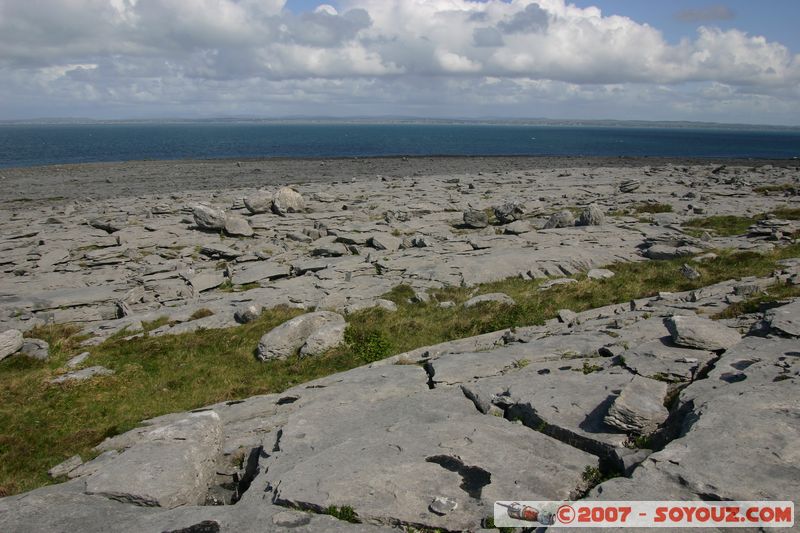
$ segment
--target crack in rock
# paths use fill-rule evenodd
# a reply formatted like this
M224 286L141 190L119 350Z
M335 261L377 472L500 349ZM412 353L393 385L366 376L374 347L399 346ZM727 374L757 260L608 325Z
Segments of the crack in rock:
M469 496L477 500L480 499L483 488L491 483L491 473L477 466L466 466L460 458L444 455L439 455L426 458L426 462L437 464L443 468L452 472L458 473L462 479L460 486Z

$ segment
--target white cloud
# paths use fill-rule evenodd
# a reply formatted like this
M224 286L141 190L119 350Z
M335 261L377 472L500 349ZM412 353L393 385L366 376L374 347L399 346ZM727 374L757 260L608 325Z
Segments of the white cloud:
M0 94L9 100L0 104L0 117L13 114L22 97L43 99L42 104L59 105L88 96L111 113L137 102L150 102L142 113L186 110L202 96L203 114L235 109L256 114L274 111L269 102L285 103L287 98L311 98L314 102L344 105L357 114L356 105L381 112L405 103L409 112L426 105L442 109L448 96L456 102L477 101L489 110L493 98L499 111L506 105L530 106L545 99L568 100L581 105L598 102L614 106L615 99L636 98L635 104L665 105L647 100L656 94L682 104L675 109L687 109L687 101L700 107L723 86L731 89L724 97L729 112L752 105L766 114L764 101L779 107L796 102L800 77L800 57L781 44L736 30L701 27L694 38L670 45L658 29L622 16L604 16L598 8L580 8L561 0L346 0L297 14L285 9L285 0L40 0L36 2L0 0L0 73L7 82Z

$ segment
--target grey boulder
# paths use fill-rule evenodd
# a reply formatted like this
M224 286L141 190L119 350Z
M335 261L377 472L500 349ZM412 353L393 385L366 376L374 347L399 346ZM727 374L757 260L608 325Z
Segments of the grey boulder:
M543 229L550 229L570 227L575 226L575 219L573 213L568 210L563 210L552 215L545 225Z
M172 508L184 505L198 505L204 503L206 494L215 472L215 465L222 441L222 426L219 415L214 410L189 414L186 418L165 426L158 427L144 434L143 438L86 479L86 493L100 495L115 500L142 506Z
M713 351L726 350L740 342L742 337L736 330L708 319L693 315L685 316L678 315L666 319L665 324L672 337L672 341L678 345L696 349Z
M262 336L258 344L257 357L263 361L274 359L286 359L304 346L310 337L323 328L334 325L342 325L346 322L341 315L328 311L320 311L302 315L284 323Z
M270 212L272 205L272 194L263 191L259 191L249 196L244 198L244 205L251 214L260 214Z
M592 204L585 208L582 212L577 223L578 226L594 226L603 225L605 222L605 216L601 209L596 204Z
M34 359L43 360L47 360L49 356L49 345L46 341L39 339L24 339L22 348L20 349L20 353Z
M522 205L516 202L511 202L498 206L493 209L495 217L500 224L506 224L511 223L519 219L524 214L524 210Z
M346 325L345 323L332 323L317 330L308 337L299 352L301 357L320 355L331 349L335 348L344 342Z
M226 217L224 224L224 230L228 235L235 236L250 237L254 235L254 231L246 219L237 215L233 215Z
M466 227L474 229L480 229L488 227L488 215L482 211L472 209L464 212L463 215L463 222Z
M24 341L23 339L23 335L19 330L11 329L13 330L8 330L0 334L0 360L1 360L19 351L23 346Z
M282 187L273 195L271 208L274 213L283 216L289 213L298 213L304 211L306 206L305 201L302 195L290 187Z
M200 229L215 231L224 229L226 218L224 211L200 204L199 204L193 207L192 212L195 223Z
M257 319L261 314L263 310L262 306L257 304L248 304L242 306L235 310L234 315L234 319L241 324L245 324Z

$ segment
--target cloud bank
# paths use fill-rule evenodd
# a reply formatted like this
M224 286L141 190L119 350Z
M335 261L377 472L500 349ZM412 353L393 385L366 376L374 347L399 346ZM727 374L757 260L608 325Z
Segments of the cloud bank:
M338 8L322 4L312 11L293 13L279 0L0 0L0 119L27 115L170 116L325 114L330 115L377 114L564 116L640 118L697 118L736 121L799 121L800 57L781 44L740 31L701 26L693 38L669 44L658 29L622 16L605 16L597 7L579 8L560 0L344 0Z

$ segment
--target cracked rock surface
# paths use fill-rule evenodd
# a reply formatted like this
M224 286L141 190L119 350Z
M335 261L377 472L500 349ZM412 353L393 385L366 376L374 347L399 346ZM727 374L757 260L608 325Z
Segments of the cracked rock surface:
M95 458L73 458L54 471L70 480L0 500L0 531L82 531L369 532L409 530L480 531L496 500L628 499L781 500L799 498L800 342L796 316L800 300L779 302L766 311L713 323L707 317L772 284L799 279L800 260L787 260L772 276L722 282L689 292L669 293L576 313L565 311L545 324L490 333L418 349L283 391L161 416L98 444ZM753 185L786 180L790 169L730 165L714 175L710 164L663 164L647 169L591 166L565 169L510 166L477 172L474 162L458 171L427 175L407 171L399 159L387 179L345 179L326 189L307 181L276 194L280 180L242 181L242 188L216 191L208 183L196 190L141 194L135 188L91 201L66 192L63 200L43 200L44 188L32 203L3 203L0 212L0 331L27 330L46 321L79 323L99 341L123 329L134 333L144 321L167 315L171 322L150 334L172 334L200 327L227 327L279 304L320 310L262 340L264 354L277 357L307 345L311 353L341 341L343 313L383 304L378 298L402 282L410 285L419 299L429 298L428 290L451 285L469 286L512 276L557 278L550 285L573 283L575 274L615 262L679 256L711 246L765 251L791 233L793 223L766 219L745 236L701 240L686 234L678 224L695 216L692 201L710 214L760 213L786 203L787 199L752 195ZM605 215L605 224L544 228L554 213L592 204L604 214L639 202L669 201L674 211L649 218ZM501 206L487 228L464 227L464 214ZM245 219L253 236L221 237L228 216ZM11 175L8 194L19 196L20 171ZM590 487L592 472L617 476ZM187 318L203 307L215 314L194 321ZM19 334L12 333L4 343L16 352ZM511 197L526 209L506 208Z
M147 421L141 427L102 442L97 459L65 466L71 481L0 500L0 529L11 531L65 530L104 531L109 519L119 531L166 531L206 527L221 531L387 531L405 528L477 531L491 513L495 499L730 499L745 500L794 498L800 473L800 457L797 453L800 373L800 343L784 331L784 318L798 303L789 301L749 320L753 323L774 321L774 329L755 328L727 349L713 352L674 345L666 323L677 316L689 319L722 308L739 283L732 280L686 293L668 294L582 312L570 324L554 319L543 325L498 332L428 347L294 387L284 392L217 404L188 413L175 413ZM655 366L631 364L631 353L646 354L655 343L675 352ZM591 488L584 473L596 469L606 474L625 473ZM776 273L777 279L796 275L796 264ZM356 523L343 520L345 508Z

